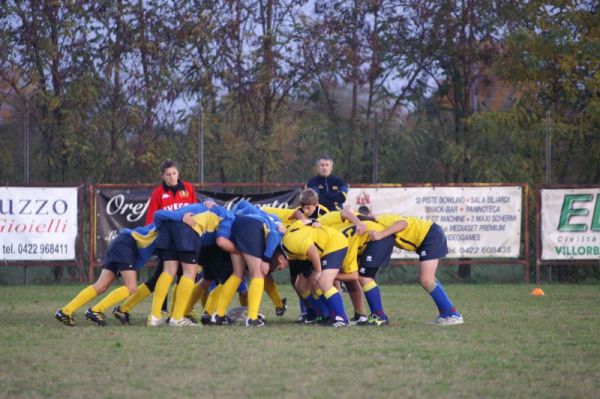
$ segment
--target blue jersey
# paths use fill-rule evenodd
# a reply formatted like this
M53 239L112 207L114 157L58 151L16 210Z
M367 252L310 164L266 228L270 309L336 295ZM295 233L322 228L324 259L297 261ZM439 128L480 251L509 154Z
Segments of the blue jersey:
M148 225L137 227L133 229L124 228L120 230L119 234L126 234L131 236L135 240L137 254L134 268L139 269L145 265L153 254L155 249L155 243L158 231L152 223Z
M236 204L232 210L236 216L244 216L259 220L263 225L265 233L265 249L263 253L263 259L270 259L273 255L274 251L281 242L283 235L279 230L279 228L282 224L281 220L276 216L265 212L256 206L245 200L242 200Z
M185 214L189 213L193 214L193 218L197 225L192 227L201 237L203 245L214 245L218 237L230 238L231 234L231 227L234 219L234 215L223 207L216 205L209 208L200 203L196 203L179 208L176 210L161 210L156 212L154 216L154 223L159 230L161 225L164 221L182 221Z
M319 197L319 203L324 205L331 211L342 209L347 196L348 190L349 188L347 183L340 177L332 175L325 177L318 175L308 180L307 184L307 188L310 188L317 192Z

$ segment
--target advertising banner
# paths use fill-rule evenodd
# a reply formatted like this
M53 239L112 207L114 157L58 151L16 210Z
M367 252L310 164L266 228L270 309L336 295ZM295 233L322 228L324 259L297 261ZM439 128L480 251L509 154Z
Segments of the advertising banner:
M112 189L96 188L94 191L96 212L94 233L95 237L95 245L94 258L98 264L107 251L109 243L115 238L122 227L133 228L144 224L149 200L152 189ZM237 194L197 190L196 193L199 200L211 199L220 205L230 208L237 202L244 199L256 204L263 204L276 207L285 207L296 206L298 201L299 189L265 193Z
M541 208L540 239L542 245L541 260L600 260L600 187L594 188L570 189L540 189Z
M78 187L0 187L0 261L39 261L76 260L76 242L78 231Z
M467 186L463 187L437 186L432 187L366 188L351 188L346 203L355 207L366 206L375 215L383 213L391 213L428 219L438 224L444 229L448 243L448 258L516 258L520 256L522 202L522 186ZM393 258L418 258L415 253L395 249Z

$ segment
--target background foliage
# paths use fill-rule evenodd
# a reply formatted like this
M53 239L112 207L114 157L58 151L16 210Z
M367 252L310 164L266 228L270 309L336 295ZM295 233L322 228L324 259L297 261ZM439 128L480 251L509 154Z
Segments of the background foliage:
M206 181L233 182L303 181L313 173L311 166L317 153L328 152L336 159L336 172L354 183L387 182L545 182L545 139L550 121L553 148L552 177L553 183L597 183L600 179L600 72L600 20L597 1L508 1L348 0L332 1L278 0L221 1L159 0L67 1L0 1L0 182L25 182L23 145L26 131L29 136L29 180L36 182L157 182L157 165L166 156L180 160L183 178L199 181L200 130L204 132L204 177Z

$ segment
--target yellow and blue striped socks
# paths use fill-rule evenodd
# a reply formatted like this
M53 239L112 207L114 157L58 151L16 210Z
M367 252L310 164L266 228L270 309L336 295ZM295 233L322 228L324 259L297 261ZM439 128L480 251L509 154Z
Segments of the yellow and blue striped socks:
M336 315L334 316L341 316L347 324L348 321L344 308L343 300L340 294L336 288L332 286L324 295L327 301L328 308Z
M376 314L378 316L384 316L385 314L382 303L381 293L379 287L375 281L371 281L362 287L363 291L368 303L372 314Z

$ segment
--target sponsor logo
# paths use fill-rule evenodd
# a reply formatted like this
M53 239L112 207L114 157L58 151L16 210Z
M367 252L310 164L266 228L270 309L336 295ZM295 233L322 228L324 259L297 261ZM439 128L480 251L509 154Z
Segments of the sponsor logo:
M150 199L143 203L127 203L123 194L119 194L114 196L107 202L106 209L107 214L112 216L116 214L123 215L127 215L125 219L129 222L135 222L141 219L146 212Z
M254 204L262 208L264 207L268 207L285 209L289 208L289 204L286 202L280 202L276 199L273 202L257 203ZM248 196L249 197L236 197L232 199L225 202L222 206L228 210L232 210L233 207L238 203L243 200L252 201L252 197Z
M594 195L590 193L585 194L570 194L564 196L563 204L559 220L558 230L561 232L585 232L589 230L597 232L600 231L600 195L597 195L594 203ZM588 209L582 206L583 203L590 203L589 207L590 209L593 202L593 213Z
M51 201L39 199L21 199L17 200L9 199L0 199L0 214L5 215L47 215L51 214L60 215L64 215L68 209L68 205L66 201L60 200Z

